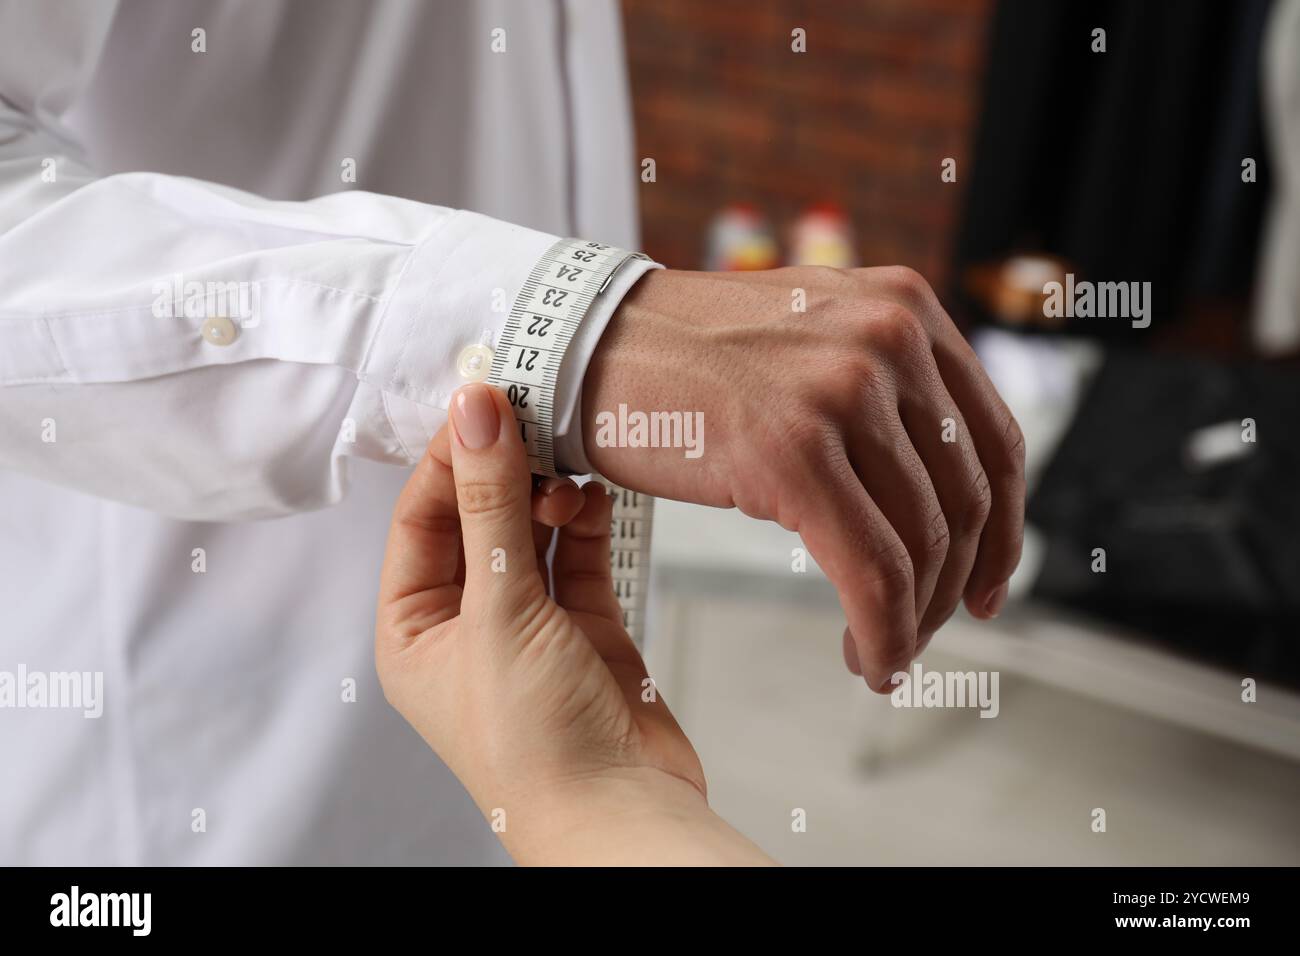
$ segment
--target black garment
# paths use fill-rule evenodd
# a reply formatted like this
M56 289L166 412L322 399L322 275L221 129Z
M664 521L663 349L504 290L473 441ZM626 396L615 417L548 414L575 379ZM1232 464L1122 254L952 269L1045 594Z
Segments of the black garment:
M1088 0L1002 0L993 19L980 124L953 275L961 277L967 267L1020 251L1048 251L1074 264L1077 278L1095 281L1151 281L1156 323L1176 322L1188 295L1246 296L1250 289L1268 186L1260 113L1260 45L1270 0L1246 0L1229 4L1207 0ZM1109 336L1143 336L1124 322L1078 319L1068 329ZM1243 184L1241 162L1246 156L1258 160L1258 182ZM1106 29L1106 53L1093 53L1093 29Z
M1249 671L1250 675L1300 685L1300 448L1300 376L1294 368L1261 365L1235 366L1194 359L1116 351L1108 357L1029 503L1027 518L1046 535L1047 556L1033 593L1125 624L1194 654ZM1238 455L1207 465L1189 458L1189 439L1206 425L1240 429L1244 419L1253 419L1255 442L1237 446ZM1094 548L1105 550L1105 573L1094 570Z

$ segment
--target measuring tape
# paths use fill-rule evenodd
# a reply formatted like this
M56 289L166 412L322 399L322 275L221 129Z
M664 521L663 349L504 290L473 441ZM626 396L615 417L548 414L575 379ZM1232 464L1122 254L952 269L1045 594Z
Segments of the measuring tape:
M532 473L556 477L554 440L555 389L560 367L573 335L596 300L626 262L646 256L604 244L577 239L563 239L554 244L540 259L517 294L492 359L488 381L506 393L520 428ZM623 624L639 648L643 646L645 605L654 498L605 482L614 499L611 533L610 565L615 593L623 610Z

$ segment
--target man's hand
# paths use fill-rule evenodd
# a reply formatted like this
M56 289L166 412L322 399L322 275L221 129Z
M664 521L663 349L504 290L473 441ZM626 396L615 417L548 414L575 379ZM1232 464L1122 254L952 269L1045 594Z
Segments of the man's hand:
M381 581L376 633L376 667L387 698L446 762L496 827L507 849L522 863L763 863L768 858L708 809L700 760L647 675L641 657L622 625L609 567L611 500L599 484L562 483L544 500L529 501L531 481L522 443L506 397L488 385L471 385L454 395L450 425L434 438L396 504ZM544 562L553 523L561 525L554 555L554 598L547 593Z
M845 663L877 690L888 691L892 674L905 669L964 598L970 613L986 619L999 613L1022 548L1024 493L1024 442L1018 425L924 279L907 268L836 269L801 267L754 273L700 273L665 270L647 273L622 303L604 334L584 379L583 424L586 453L599 472L618 484L652 495L739 510L796 531L836 587L849 624L844 636ZM691 460L675 449L600 447L596 415L616 411L621 402L631 410L703 412L705 439L703 457Z

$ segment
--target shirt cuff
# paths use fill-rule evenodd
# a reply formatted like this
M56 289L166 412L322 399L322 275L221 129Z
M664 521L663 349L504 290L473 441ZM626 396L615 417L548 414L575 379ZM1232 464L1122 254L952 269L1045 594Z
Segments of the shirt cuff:
M458 368L458 359L468 347L486 345L496 350L516 294L536 264L560 237L462 210L440 223L411 253L385 309L358 378L381 393L391 426L408 460L416 461L431 438L444 425L452 393L467 381ZM631 259L620 268L605 291L596 298L570 342L557 376L554 421L557 470L584 475L592 470L584 450L580 417L582 381L603 331L624 295L648 269L663 267L644 259Z

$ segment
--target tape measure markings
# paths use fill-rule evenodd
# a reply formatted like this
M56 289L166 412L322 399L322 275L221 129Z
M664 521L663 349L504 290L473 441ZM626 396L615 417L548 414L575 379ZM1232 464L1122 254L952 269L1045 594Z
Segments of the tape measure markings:
M623 611L623 623L638 645L642 645L649 569L649 548L652 534L653 498L618 486L612 486L610 490L615 497L612 516L610 564L615 592Z
M494 353L488 381L506 392L520 428L532 472L556 477L553 442L555 391L559 370L570 341L597 297L606 290L620 268L631 259L648 257L607 245L578 239L563 239L554 244L536 263L517 294ZM610 567L625 626L638 646L642 646L654 498L605 482L615 500L612 517Z

